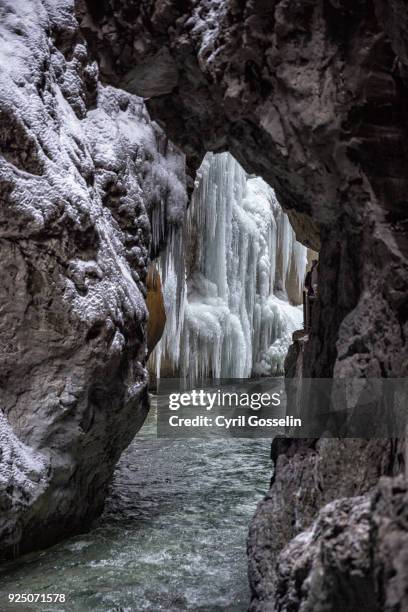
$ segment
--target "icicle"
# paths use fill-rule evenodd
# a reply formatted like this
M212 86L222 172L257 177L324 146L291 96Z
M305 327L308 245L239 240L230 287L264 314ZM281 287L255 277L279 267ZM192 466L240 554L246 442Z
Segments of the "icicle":
M173 236L166 254L161 263L167 321L165 333L154 354L159 376L161 364L171 362L174 371L194 385L197 380L210 377L241 378L256 375L282 374L284 360L293 331L302 326L302 310L298 305L306 267L306 248L297 242L288 218L279 205L274 192L262 179L249 177L233 157L226 153L214 155L210 153L206 155L198 174L185 225L186 245L180 236ZM296 304L290 305L288 295Z

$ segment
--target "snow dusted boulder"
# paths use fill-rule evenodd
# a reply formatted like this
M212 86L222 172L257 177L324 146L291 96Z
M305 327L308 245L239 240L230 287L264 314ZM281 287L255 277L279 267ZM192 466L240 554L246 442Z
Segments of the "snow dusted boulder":
M49 458L44 454L35 451L21 442L2 413L0 413L0 450L1 454L0 471L0 506L2 519L1 528L1 534L4 545L18 544L18 529L22 523L16 524L16 513L23 512L28 505L33 505L35 501L43 495L47 485L50 466Z
M48 544L85 527L100 512L115 463L145 419L147 405L145 280L151 253L158 250L169 227L178 225L186 206L184 158L150 119L141 99L98 83L98 66L90 60L70 0L20 2L0 0L0 476L0 555L5 556Z

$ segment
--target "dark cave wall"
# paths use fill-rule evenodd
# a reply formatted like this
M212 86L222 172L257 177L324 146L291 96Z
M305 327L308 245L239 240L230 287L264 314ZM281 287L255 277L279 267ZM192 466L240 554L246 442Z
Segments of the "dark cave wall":
M76 4L82 13L82 28L106 82L149 97L148 107L169 136L184 149L192 174L206 151L229 150L246 169L261 176L272 185L291 218L300 240L320 251L318 305L314 313L311 337L303 355L303 375L317 377L403 377L407 375L407 221L408 166L407 143L408 46L407 33L408 8L403 1L343 0L292 1L234 0L220 3L212 0L143 2L106 0L102 8L94 2ZM402 592L408 579L401 565L394 581L380 573L387 563L376 551L382 549L383 530L377 531L375 550L366 544L376 519L373 499L382 495L377 481L385 474L388 499L383 515L393 522L393 502L394 476L403 469L404 444L397 441L291 441L274 447L275 472L271 490L258 509L251 528L248 547L253 610L339 610L339 604L357 609L360 603L355 586L344 586L344 573L353 569L371 591L366 610L404 610ZM324 554L327 531L345 532L330 556ZM387 551L406 538L406 524L401 522ZM333 567L347 553L353 560L334 576ZM353 557L352 542L359 542L360 558ZM293 558L294 553L307 560L297 568ZM338 504L338 514L325 504Z

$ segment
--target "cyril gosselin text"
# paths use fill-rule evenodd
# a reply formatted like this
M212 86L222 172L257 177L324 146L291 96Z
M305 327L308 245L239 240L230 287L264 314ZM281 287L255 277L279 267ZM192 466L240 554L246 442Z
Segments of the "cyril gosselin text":
M171 393L168 397L168 425L173 428L220 428L224 429L249 427L253 428L262 427L278 428L283 427L301 427L301 419L288 415L279 414L282 401L282 392L244 393L220 391L210 392L203 389L180 393Z

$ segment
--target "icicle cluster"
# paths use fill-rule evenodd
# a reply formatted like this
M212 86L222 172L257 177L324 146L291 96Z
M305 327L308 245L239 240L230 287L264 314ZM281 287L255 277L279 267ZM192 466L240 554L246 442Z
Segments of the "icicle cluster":
M307 263L307 249L297 242L287 216L282 210L273 191L262 179L250 177L229 153L211 154L206 155L197 177L196 185L186 222L186 256L183 262L183 248L173 243L167 253L164 275L164 288L167 317L166 331L153 357L159 377L164 362L192 384L203 378L219 377L244 378L254 375L274 375L283 373L283 364L293 331L302 327L301 291Z

